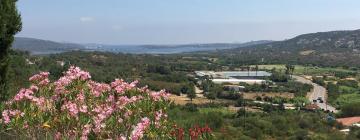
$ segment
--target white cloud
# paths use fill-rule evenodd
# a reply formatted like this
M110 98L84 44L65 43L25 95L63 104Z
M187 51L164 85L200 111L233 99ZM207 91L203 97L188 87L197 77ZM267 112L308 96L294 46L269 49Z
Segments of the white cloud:
M80 17L80 21L83 22L90 22L96 20L92 17Z

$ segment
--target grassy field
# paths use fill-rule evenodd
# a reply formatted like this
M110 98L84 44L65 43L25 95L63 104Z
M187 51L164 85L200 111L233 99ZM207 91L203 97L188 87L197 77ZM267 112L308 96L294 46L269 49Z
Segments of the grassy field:
M199 111L200 113L207 114L210 112L221 112L222 114L229 115L233 114L235 112L230 111L227 107L220 107L218 108L200 108Z

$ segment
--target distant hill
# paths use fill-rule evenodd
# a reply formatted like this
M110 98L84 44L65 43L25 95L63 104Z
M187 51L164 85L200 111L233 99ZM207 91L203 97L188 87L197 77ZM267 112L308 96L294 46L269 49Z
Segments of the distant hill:
M51 41L38 39L30 38L16 37L13 46L13 48L17 50L27 51L33 54L48 54L65 52L75 50L81 50L86 48L82 45L70 43L62 43Z
M255 41L244 43L224 43L202 44L198 44L176 45L114 45L92 44L83 44L67 43L63 43L45 40L30 38L17 37L12 47L17 50L27 51L33 54L50 54L66 52L75 50L86 51L98 51L119 53L130 53L139 54L143 53L154 54L168 54L190 52L204 51L217 50L228 49L242 47L259 44L267 43L272 41Z
M290 63L294 62L302 64L310 64L332 66L360 66L360 30L354 30L352 31L340 31L322 32L300 35L291 39L282 41L277 41L263 44L255 45L250 46L246 47L223 50L217 53L224 56L228 55L235 56L239 63L254 63L262 61L264 63Z
M267 40L261 40L259 41L254 41L242 43L217 43L199 44L194 44L176 45L142 45L141 47L150 49L154 49L163 48L161 49L168 48L200 48L217 49L235 48L236 48L248 46L262 44L269 43L273 41Z

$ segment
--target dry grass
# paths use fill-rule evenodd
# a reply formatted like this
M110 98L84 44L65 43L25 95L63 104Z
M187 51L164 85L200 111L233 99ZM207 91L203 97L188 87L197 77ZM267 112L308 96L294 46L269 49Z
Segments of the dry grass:
M182 94L181 96L173 95L170 96L170 99L176 104L180 105L184 105L188 103L199 104L197 105L201 104L205 104L213 102L214 103L232 103L235 101L222 99L217 99L213 101L210 100L203 96L203 94L195 94L198 96L192 100L192 101L188 98L186 94Z

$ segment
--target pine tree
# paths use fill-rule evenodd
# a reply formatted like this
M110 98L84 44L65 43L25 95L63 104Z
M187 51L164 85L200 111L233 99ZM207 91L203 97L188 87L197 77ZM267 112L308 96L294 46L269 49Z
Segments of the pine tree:
M21 17L16 7L16 1L18 0L0 0L0 101L3 101L7 98L8 94L8 85L7 81L8 81L7 73L9 65L9 52L12 44L14 40L14 36L17 32L21 31L22 25L21 21Z

